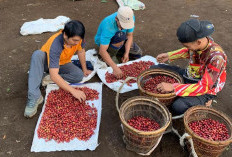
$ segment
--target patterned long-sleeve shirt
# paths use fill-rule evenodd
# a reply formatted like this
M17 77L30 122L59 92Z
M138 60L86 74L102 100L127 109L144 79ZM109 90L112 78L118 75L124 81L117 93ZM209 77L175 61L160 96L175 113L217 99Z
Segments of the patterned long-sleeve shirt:
M188 58L189 60L189 64L187 68L187 74L189 78L201 79L195 84L174 84L174 89L177 96L199 96L205 94L210 94L215 95L220 91L221 91L225 83L226 79L226 69L227 57L223 50L220 46L210 39L209 38L209 43L205 49L200 51L192 51L186 48L183 48L175 51L169 52L168 53L169 57L169 61L171 61L182 58Z

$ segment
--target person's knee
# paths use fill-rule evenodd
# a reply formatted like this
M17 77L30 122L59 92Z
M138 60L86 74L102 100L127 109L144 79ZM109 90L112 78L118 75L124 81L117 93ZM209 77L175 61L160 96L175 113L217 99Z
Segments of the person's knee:
M184 114L184 113L188 108L189 107L185 104L184 100L183 102L181 98L178 99L173 102L171 109L172 107L172 111L175 115L179 115Z
M43 59L44 58L46 54L43 52L39 50L35 50L37 51L33 51L35 52L33 53L31 58L32 60L39 59Z
M133 46L133 51L137 52L137 54L141 54L141 56L143 52L142 49L137 45L139 44L137 44L134 42L133 41L132 48Z
M81 72L78 72L78 79L77 77L78 82L82 81L84 77L84 75L83 71L79 71Z
M170 65L162 64L156 64L158 65L153 65L149 68L153 68L166 69L170 69L172 67Z
M154 69L159 68L159 65L158 67L159 63L158 65L154 65L150 66L150 69Z
M82 71L78 71L78 72L72 74L72 79L71 77L70 83L77 83L83 80L84 76L84 73Z

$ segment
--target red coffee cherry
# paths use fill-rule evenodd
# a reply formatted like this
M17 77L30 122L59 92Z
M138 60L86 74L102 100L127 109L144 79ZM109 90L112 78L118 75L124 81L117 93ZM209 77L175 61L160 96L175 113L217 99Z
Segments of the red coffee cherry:
M158 94L161 94L157 89L157 85L163 82L174 84L174 83L178 83L178 81L176 79L166 75L156 75L156 76L149 78L144 84L143 89L150 92ZM165 93L161 93L163 94Z
M76 138L80 140L86 141L93 135L97 125L97 110L92 103L91 107L86 101L81 103L74 97L70 93L60 89L56 90L50 92L47 98L46 106L41 120L37 132L39 138L43 138L46 141L54 140L59 143L62 142L68 142ZM75 88L81 90L86 94L86 100L95 100L99 99L99 93L95 90L85 87L81 88Z
M191 129L199 136L212 141L222 141L226 140L230 137L228 129L227 129L225 124L221 123L218 121L210 119L202 119L204 120L193 121L188 124Z
M128 124L138 130L143 131L154 131L159 129L160 127L158 123L156 121L149 118L148 118L141 116L136 116L127 121Z
M125 65L118 67L122 70L123 74L123 78L119 79L116 78L112 73L108 73L108 71L105 75L105 78L107 83L111 83L115 82L119 80L124 80L128 77L136 77L142 72L145 70L149 69L150 67L150 66L154 65L154 63L150 61L138 61L140 62L135 62L129 65ZM129 80L127 83L128 86L131 86L131 84L136 82L136 80Z

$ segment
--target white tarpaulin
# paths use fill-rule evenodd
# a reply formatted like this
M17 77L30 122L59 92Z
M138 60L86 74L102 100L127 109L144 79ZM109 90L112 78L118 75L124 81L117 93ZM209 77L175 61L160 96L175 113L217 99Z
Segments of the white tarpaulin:
M45 19L41 18L37 20L28 22L25 22L22 26L20 31L21 35L25 35L24 36L32 34L40 34L46 32L55 32L59 30L64 28L65 22L66 24L69 20L70 22L70 18L69 18L65 16L59 16L54 19Z
M91 150L95 150L98 145L98 138L100 123L101 118L102 102L102 83L87 83L89 84L84 84L77 87L87 87L98 91L99 93L99 98L98 100L90 101L86 101L90 104L94 103L94 105L97 109L98 114L97 121L97 126L91 138L87 141L81 141L76 138L67 143L67 142L62 143L58 143L53 140L47 141L46 143L45 139L40 138L39 140L38 136L37 131L46 106L45 106L48 94L53 90L59 89L58 85L52 84L48 85L46 91L45 103L44 103L42 111L39 118L35 129L34 136L31 149L31 152L43 152L58 151L62 151L62 150L66 151L83 150L87 150L87 149Z
M98 59L98 57L93 55L97 53L95 49L91 49L87 51L86 52L86 61L90 61L94 68L94 70L86 77L84 77L80 83L83 83L91 79L96 73L98 68L100 68L97 66L99 66L97 61ZM74 55L71 59L72 60L78 60L78 55Z
M141 1L135 0L116 0L118 4L120 7L123 6L128 6L135 10L144 10L145 8L144 2L143 4Z
M106 82L105 77L106 72L112 73L113 71L114 70L110 67L109 67L105 69L97 69L97 73L102 82L106 85L113 90L117 92L123 81L121 80L116 81L118 82L108 83ZM142 57L139 59L132 61L130 61L126 63L118 64L118 66L127 65L132 64L134 62L145 61L149 61L153 62L156 66L158 63L155 57L149 56L148 55L143 57ZM133 90L138 89L137 83L132 83L131 85L133 86L127 86L129 85L125 84L120 92L121 93L123 93L128 92Z

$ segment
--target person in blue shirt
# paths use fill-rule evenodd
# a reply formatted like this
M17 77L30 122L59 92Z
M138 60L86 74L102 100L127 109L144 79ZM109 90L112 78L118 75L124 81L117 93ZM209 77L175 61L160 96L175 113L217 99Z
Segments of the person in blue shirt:
M98 28L97 34L96 34L95 38L95 42L99 47L99 53L101 58L113 69L113 74L118 78L122 78L123 74L121 70L116 64L120 62L124 63L128 61L130 60L128 59L135 59L140 58L142 54L141 50L137 44L133 42L133 37L134 25L135 19L134 14L131 8L127 6L121 6L118 10L118 11L110 15L103 19Z

